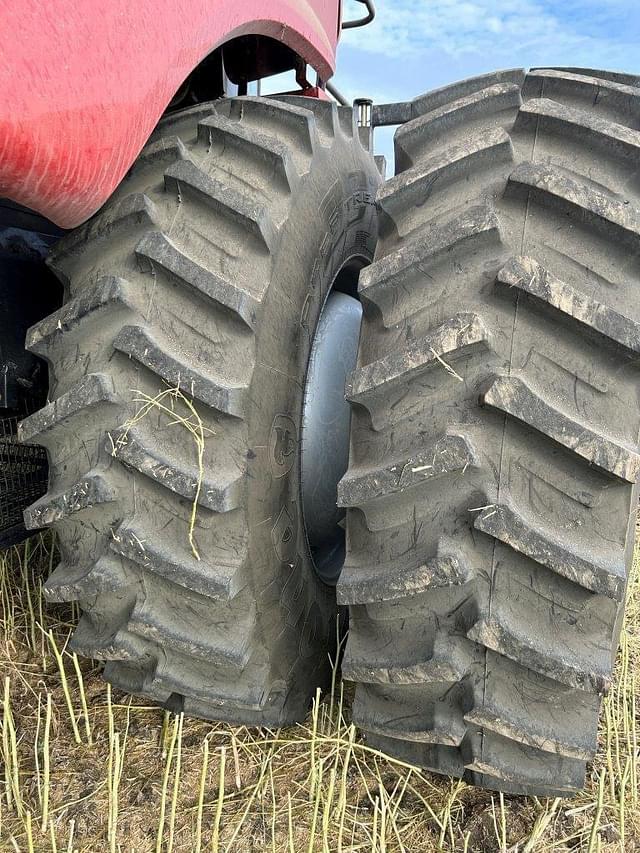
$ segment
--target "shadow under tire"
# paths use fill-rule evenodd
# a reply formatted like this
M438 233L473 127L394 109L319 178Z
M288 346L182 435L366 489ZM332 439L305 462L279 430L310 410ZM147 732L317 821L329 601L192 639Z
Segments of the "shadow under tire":
M365 310L357 365L346 390L353 406L350 467L339 487L339 501L347 509L347 557L337 590L338 602L350 607L350 626L342 673L357 684L353 715L373 745L401 759L493 789L508 792L566 796L583 786L587 762L595 755L600 698L610 685L632 556L638 495L639 445L640 268L640 191L636 178L640 144L640 89L615 75L572 69L512 70L467 80L414 99L411 118L395 135L397 174L378 191L380 237L374 263L360 274L359 294Z
M242 98L201 105L164 119L107 207L56 245L49 264L66 286L65 306L29 331L27 348L48 360L52 403L20 424L21 440L46 446L50 462L49 491L25 512L28 527L54 526L63 559L46 583L45 594L53 601L77 600L83 612L71 644L77 652L106 661L104 675L114 686L155 699L174 711L238 723L278 726L304 718L316 688L326 683L335 637L335 592L316 578L305 541L300 508L299 440L304 382L312 336L325 298L337 274L347 261L370 262L375 244L375 193L379 180L373 160L360 143L351 111L311 100Z

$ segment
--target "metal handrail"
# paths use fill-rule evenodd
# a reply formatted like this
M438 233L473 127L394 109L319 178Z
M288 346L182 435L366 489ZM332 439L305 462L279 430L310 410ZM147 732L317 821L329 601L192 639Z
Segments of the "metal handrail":
M325 87L327 92L329 92L338 103L344 106L348 106L349 102L341 92L331 83L327 82Z
M342 30L365 26L374 20L376 12L373 0L356 0L365 5L368 11L367 15L362 18L350 21L346 21L342 23Z

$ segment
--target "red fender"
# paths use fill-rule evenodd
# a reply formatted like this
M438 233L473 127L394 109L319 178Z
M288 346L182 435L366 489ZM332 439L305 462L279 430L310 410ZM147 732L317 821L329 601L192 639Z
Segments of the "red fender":
M243 34L263 34L281 40L297 52L327 80L334 70L339 21L339 0L107 0L0 0L0 195L35 210L66 229L79 225L104 204L137 156L179 86L200 61L224 41Z

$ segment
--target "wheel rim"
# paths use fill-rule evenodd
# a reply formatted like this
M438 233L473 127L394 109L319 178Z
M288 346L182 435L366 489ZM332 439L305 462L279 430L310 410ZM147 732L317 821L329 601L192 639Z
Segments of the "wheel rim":
M344 562L345 547L344 520L345 511L337 506L337 486L348 466L351 411L344 394L345 380L356 364L358 343L362 312L361 304L356 298L333 288L325 302L317 327L310 355L305 385L303 410L301 452L301 481L302 503L306 534L315 570L321 580L330 585L336 585Z

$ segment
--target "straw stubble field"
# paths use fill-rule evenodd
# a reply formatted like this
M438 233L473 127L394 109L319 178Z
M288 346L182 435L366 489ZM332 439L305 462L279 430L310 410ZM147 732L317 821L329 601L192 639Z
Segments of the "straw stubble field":
M0 788L0 851L127 851L163 853L218 851L276 851L286 853L369 851L380 853L430 851L615 851L640 849L640 807L638 803L638 722L636 692L640 662L640 587L636 558L614 687L603 704L599 754L590 768L586 790L571 801L496 796L389 759L370 748L350 724L350 689L336 677L332 693L318 698L305 724L285 730L254 730L178 717L111 689L100 679L100 665L78 658L67 649L76 614L72 606L46 606L39 590L56 559L50 536L44 535L0 556L0 671L2 675L2 754Z

